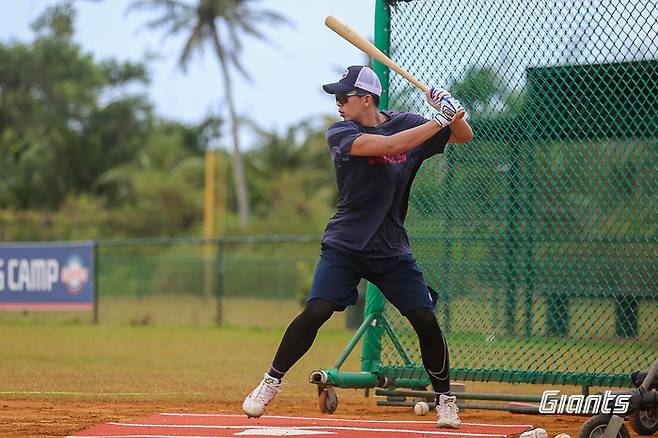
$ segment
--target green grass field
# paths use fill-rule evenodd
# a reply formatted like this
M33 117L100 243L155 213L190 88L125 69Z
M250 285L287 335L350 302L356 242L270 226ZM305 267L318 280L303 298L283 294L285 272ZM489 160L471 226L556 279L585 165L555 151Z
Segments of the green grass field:
M193 295L161 295L153 294L142 297L102 297L99 301L99 321L101 325L109 324L118 325L163 325L216 326L217 302ZM228 297L223 299L221 304L222 325L246 328L261 328L278 329L285 328L301 310L301 305L292 299L269 299ZM92 320L92 312L32 312L28 313L10 312L0 313L0 323L21 324L48 324L52 323L75 324L90 324ZM339 312L334 315L324 327L332 329L341 329L346 327L345 312Z
M292 300L226 298L223 303L224 326L215 326L216 304L194 296L147 296L140 300L133 298L106 298L100 302L100 324L92 325L90 313L0 313L0 349L4 357L0 364L0 392L3 397L72 397L186 400L220 400L224 402L238 402L269 366L278 343L287 325L300 310L300 305ZM321 331L312 349L288 375L286 392L292 396L313 393L314 387L307 383L308 374L314 369L331 367L354 334L354 329L346 329L346 314L342 312L334 315ZM467 363L480 367L495 366L502 357L536 368L536 357L519 358L517 340L501 337L483 346L484 339L463 338L454 333L449 338L452 365L458 368ZM595 341L589 343L553 339L551 346L537 350L559 350L563 367L573 363L576 350L581 358L585 350L590 352L585 356L600 361L604 351L607 363L614 363L614 372L629 373L624 357L634 351L637 356L646 345L633 342L600 345ZM485 392L516 392L537 393L540 387L530 386L523 389L504 385L497 388L488 383L469 382L469 388ZM356 347L342 369L353 372L360 369L360 346ZM396 332L410 346L415 345L415 337L408 327L397 327ZM387 341L384 345L384 363L397 360ZM494 354L486 360L483 348L489 348ZM417 350L411 356L420 364ZM540 347L547 339L541 338L536 341ZM593 363L584 367L589 370L596 369Z
M282 332L278 329L222 327L146 326L106 325L92 326L85 324L57 323L30 324L5 322L1 325L0 350L4 359L0 362L0 390L2 397L21 397L64 396L102 398L126 398L239 401L250 387L257 382L268 368ZM307 376L313 369L331 366L353 334L348 331L328 328L320 333L313 348L290 373L287 393L310 392L314 389L307 383ZM346 366L358 369L358 355L354 355Z
M106 400L154 400L239 402L268 368L282 333L281 329L218 327L102 325L96 326L66 322L30 323L5 321L1 325L0 350L4 353L0 365L0 398L60 398ZM315 369L331 367L353 335L353 331L328 327L320 332L312 348L286 377L286 386L281 398L291 400L296 398L315 399L315 387L307 383L309 373ZM467 381L468 390L476 392L498 392L536 394L545 389L539 385L502 385ZM360 345L341 368L350 371L358 371L360 367ZM578 392L578 388L563 387L563 392Z
M100 305L100 324L93 326L91 313L0 313L0 349L2 356L0 363L0 397L73 397L122 399L213 400L232 402L240 400L270 366L273 355L286 326L300 310L299 304L291 300L225 299L223 303L224 326L214 326L215 305L199 298L154 296L138 300L126 298L104 299ZM290 395L314 392L306 377L313 369L331 367L354 332L345 328L345 313L337 313L322 329L313 348L291 371L286 391ZM345 366L355 370L359 368L359 355L354 353Z

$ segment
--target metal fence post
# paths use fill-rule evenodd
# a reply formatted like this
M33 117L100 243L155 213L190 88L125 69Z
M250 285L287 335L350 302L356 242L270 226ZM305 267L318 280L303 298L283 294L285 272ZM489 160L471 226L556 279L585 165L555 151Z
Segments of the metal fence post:
M99 324L99 305L98 301L99 295L99 260L98 241L93 241L93 264L94 268L93 285L93 293L94 297L93 310L93 317L92 324Z
M518 225L520 204L519 199L520 146L518 141L514 140L510 146L510 167L508 183L507 227L505 289L505 328L508 335L514 335L516 328L516 307L518 299L517 295L518 275L518 266L517 257L519 236L518 235Z

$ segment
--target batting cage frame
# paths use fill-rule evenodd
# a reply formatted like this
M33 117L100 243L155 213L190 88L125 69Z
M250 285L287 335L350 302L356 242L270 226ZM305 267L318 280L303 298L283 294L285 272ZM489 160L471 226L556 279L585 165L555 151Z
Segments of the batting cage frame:
M451 380L581 386L586 395L590 386L631 387L630 372L647 366L654 360L658 329L656 160L658 148L658 6L650 0L603 0L592 5L561 1L527 4L519 0L495 0L436 4L427 0L377 1L375 13L375 46L425 84L444 86L464 103L475 137L468 145L449 145L443 155L424 162L412 189L406 223L413 251L427 281L441 296L435 313L450 346ZM388 397L379 405L412 405L406 397L423 397L430 382L423 367L415 334L404 319L372 284L368 285L363 323L332 368L315 370L309 380L318 386L322 411L333 412L338 404L334 388L378 388L376 394ZM429 115L423 96L399 76L375 60L374 67L384 87L380 107ZM538 402L537 396L458 393L460 399ZM362 340L361 370L352 372L339 369Z

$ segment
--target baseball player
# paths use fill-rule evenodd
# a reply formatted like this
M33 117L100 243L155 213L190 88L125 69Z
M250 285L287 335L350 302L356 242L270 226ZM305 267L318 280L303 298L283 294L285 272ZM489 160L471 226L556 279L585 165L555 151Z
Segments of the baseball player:
M418 336L423 363L437 397L437 423L439 427L458 428L460 423L455 397L450 395L448 349L434 313L437 295L426 283L411 251L404 224L412 182L423 161L444 151L447 143L465 144L472 139L473 133L465 119L456 116L463 109L460 103L444 89L432 88L427 93L427 101L437 111L431 120L406 112L379 111L378 106L382 89L377 75L368 66L349 66L339 81L324 85L323 90L334 95L341 120L327 129L327 141L335 168L339 197L335 215L330 219L322 238L320 259L316 268L311 290L305 308L290 324L281 341L269 371L243 402L243 410L249 417L259 417L278 392L284 375L310 348L320 327L337 311L341 311L358 300L357 285L363 277L378 287L387 299L408 319Z

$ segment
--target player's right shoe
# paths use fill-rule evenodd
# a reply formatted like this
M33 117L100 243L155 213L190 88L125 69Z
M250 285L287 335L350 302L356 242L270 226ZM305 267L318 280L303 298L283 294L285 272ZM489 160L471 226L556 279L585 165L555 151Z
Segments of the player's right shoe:
M247 416L251 418L257 418L263 415L264 412L267 405L273 400L280 390L281 382L275 378L266 373L259 384L245 399L242 405L242 409Z
M545 429L541 428L536 428L529 431L523 432L520 436L520 438L547 438L547 432Z
M444 395L443 394L439 396L439 402L436 407L437 415L437 426L440 428L458 428L461 424L458 414L459 409L456 403L456 397Z

